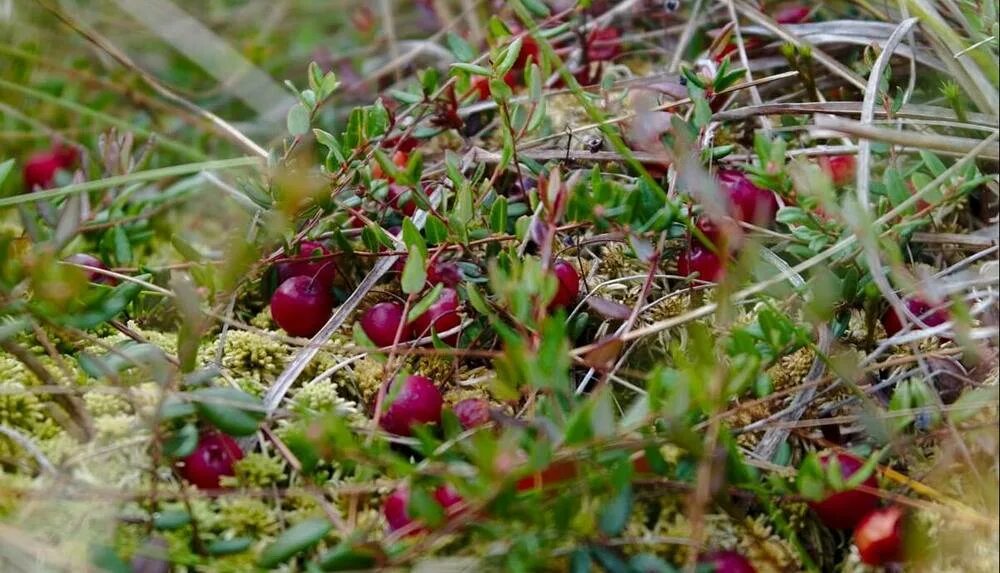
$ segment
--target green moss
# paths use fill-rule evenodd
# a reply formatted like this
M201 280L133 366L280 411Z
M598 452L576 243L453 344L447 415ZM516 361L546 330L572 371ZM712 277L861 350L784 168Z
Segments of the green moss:
M220 518L223 530L227 533L237 536L247 535L252 537L269 536L273 535L278 531L279 523L274 509L260 500L247 498L228 499L220 503Z
M339 395L342 388L332 381L327 379L308 383L292 391L292 405L295 410L302 413L317 413L336 412L347 415L359 415L357 404Z
M101 416L94 418L94 428L96 432L97 438L100 442L110 443L120 439L135 435L140 428L137 420L135 416L127 414L119 414L115 415Z
M18 431L31 439L42 440L56 436L61 432L61 428L51 416L44 396L30 390L30 388L21 382L13 381L0 382L0 424ZM6 436L0 436L0 457L19 459L23 454L20 446Z
M244 486L255 488L264 488L278 484L285 479L285 463L279 459L260 453L251 453L235 464L236 475L231 479Z
M118 394L97 390L94 390L84 393L83 398L86 408L90 415L96 417L109 415L128 414L132 412L131 404L125 398Z

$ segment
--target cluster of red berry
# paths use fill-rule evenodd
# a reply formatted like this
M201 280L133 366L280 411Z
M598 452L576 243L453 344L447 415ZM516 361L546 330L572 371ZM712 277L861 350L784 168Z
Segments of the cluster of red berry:
M690 276L696 273L699 279L711 282L717 282L722 279L725 273L724 261L741 245L739 239L721 235L721 224L702 216L695 224L711 243L711 247L693 240L687 249L682 250L677 260L678 275ZM723 170L718 173L716 177L727 203L729 215L734 221L743 222L765 227L773 223L778 207L777 200L774 194L753 184L746 175L739 171L731 170Z
M874 493L879 487L874 475L867 477L858 487L832 493L823 499L809 504L812 509L826 526L835 529L853 529L853 539L862 561L871 565L881 565L901 561L904 557L904 512L900 507L893 505L883 508L879 497ZM822 456L821 461L825 469L835 459L845 482L850 479L863 467L863 462L853 455L841 453Z

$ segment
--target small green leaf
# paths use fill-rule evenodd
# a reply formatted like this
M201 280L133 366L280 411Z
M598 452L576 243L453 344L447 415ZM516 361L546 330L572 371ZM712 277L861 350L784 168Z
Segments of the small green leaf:
M460 223L467 223L473 218L473 200L471 187L468 185L464 185L458 190L457 199L453 215Z
M439 218L429 214L425 222L425 233L427 241L432 245L436 245L446 241L448 237L448 229L445 223Z
M569 573L589 573L592 568L592 561L589 553L586 549L578 548L571 553Z
M197 445L199 437L197 427L193 424L187 423L167 439L163 442L163 453L168 456L175 458L182 458L191 454L195 449Z
M451 53L461 62L469 62L476 58L476 52L470 44L464 39L453 32L449 32L446 37L446 42Z
M443 283L438 283L433 289L416 304L411 308L407 316L407 322L412 321L423 314L437 300L444 288Z
M444 511L442 506L437 502L435 498L422 488L415 488L411 490L407 509L409 514L424 523L433 526L440 524L444 519Z
M633 556L629 561L629 565L635 573L676 573L677 569L672 566L659 557L649 553L644 553Z
M335 73L331 71L325 74L317 90L317 94L320 100L326 100L340 85L340 84Z
M426 281L426 267L422 252L416 245L409 249L409 253L404 268L401 279L401 286L404 293L409 294L414 294L421 291Z
M923 162L934 177L938 177L943 174L946 170L944 163L935 155L925 150L919 150L918 152ZM2 182L2 177L0 177L0 182Z
M229 555L243 552L249 549L253 541L250 537L234 537L236 538L218 540L208 545L206 549L209 554L218 556L225 555Z
M599 523L600 530L607 536L616 536L622 532L627 524L631 513L633 497L631 485L625 485L618 493L604 508L600 516Z
M467 72L473 75L488 77L491 76L491 72L488 68L478 65L460 62L451 64L451 67L457 69Z
M499 62L495 67L496 76L501 77L511 70L516 62L521 50L523 43L523 38L518 38L505 47Z
M418 229L413 223L409 216L404 218L402 225L402 238L408 249L416 247L421 251L422 257L426 260L428 253L427 246L423 237Z
M540 18L544 18L550 16L550 11L548 6L540 0L521 0L524 6L535 16Z
M194 405L188 402L184 402L174 396L168 396L164 401L160 411L159 418L164 421L191 416L193 416L196 412Z
M818 458L815 453L809 453L800 466L796 475L796 484L799 494L805 498L811 500L818 500L823 498L826 492L825 480L822 466Z
M893 206L897 206L907 200L911 195L902 177L896 169L887 169L884 174L884 183L888 197Z
M257 431L259 423L264 417L263 405L260 400L238 389L216 387L197 390L192 396L196 408L199 414L223 432L233 436L245 436L250 435Z
M694 99L694 113L693 122L696 127L700 129L706 126L711 122L712 114L711 108L708 101L704 98L699 97Z
M120 225L115 225L113 233L113 237L115 253L115 257L120 265L128 265L132 260L132 249L130 241L124 227Z
M272 543L263 550L258 562L262 568L273 568L316 544L328 534L332 527L328 519L314 518L299 523L289 528Z
M290 134L297 137L306 134L310 128L310 113L302 103L297 103L290 108L286 118L287 128Z
M601 566L607 573L634 573L626 562L615 552L609 548L597 546L591 547L591 553Z
M849 477L845 483L845 489L851 489L858 487L872 475L881 457L881 450L872 454L857 471Z
M14 165L15 161L13 158L7 160L0 164L0 185L2 185L11 171Z
M133 299L139 295L143 288L139 283L128 281L119 285L107 294L99 299L85 310L74 315L63 318L66 324L85 330L93 328L115 317L123 311ZM140 275L137 279L148 280L150 275Z
M353 547L349 542L345 541L321 555L316 562L323 571L357 571L368 570L374 567L377 561L374 549L366 547Z
M507 198L500 196L493 204L490 211L490 226L493 231L499 233L505 232L507 223Z
M470 284L466 291L470 303L477 312L487 316L492 314L489 305L476 287Z
M112 547L101 544L95 544L90 547L89 554L90 563L100 571L107 573L133 573L132 567L125 563Z
M191 522L191 516L186 510L180 509L160 511L154 517L153 524L156 529L163 530L173 530L181 528Z
M794 206L787 206L781 208L778 212L776 218L777 222L788 225L797 224L802 224L808 221L809 217L802 208Z
M204 260L204 255L194 246L178 233L173 233L170 238L171 243L174 247L182 256L186 260L192 262L200 262Z

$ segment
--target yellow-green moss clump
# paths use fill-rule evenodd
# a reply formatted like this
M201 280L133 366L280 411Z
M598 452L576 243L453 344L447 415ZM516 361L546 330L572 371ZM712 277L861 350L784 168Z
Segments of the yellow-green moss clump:
M275 509L270 505L258 499L246 498L237 498L220 501L220 519L226 533L236 536L246 535L251 537L272 536L278 531L279 523Z
M705 522L706 546L713 549L736 549L748 558L759 573L781 573L802 570L797 555L791 545L780 536L774 533L763 517L739 520L724 514L709 514L704 516ZM667 538L686 539L690 536L690 524L685 516L685 508L679 499L659 498L655 500L638 502L626 531L627 536L641 541ZM672 544L637 545L636 549L647 551L653 550L665 559L675 562L685 562L692 547L682 543Z
M236 475L232 478L224 478L228 481L233 479L239 484L251 488L265 488L276 485L285 479L285 465L282 460L262 453L249 453L243 459L236 463L234 467Z

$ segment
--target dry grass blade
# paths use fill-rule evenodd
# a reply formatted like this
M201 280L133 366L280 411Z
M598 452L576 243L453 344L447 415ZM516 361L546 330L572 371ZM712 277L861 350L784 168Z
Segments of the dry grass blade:
M977 158L997 161L1000 157L1000 149L996 146L982 146L983 140L935 134L927 134L911 132L903 132L893 129L881 128L841 119L818 117L816 121L816 129L836 132L869 140L879 141L892 144L949 153L966 155L975 151Z

